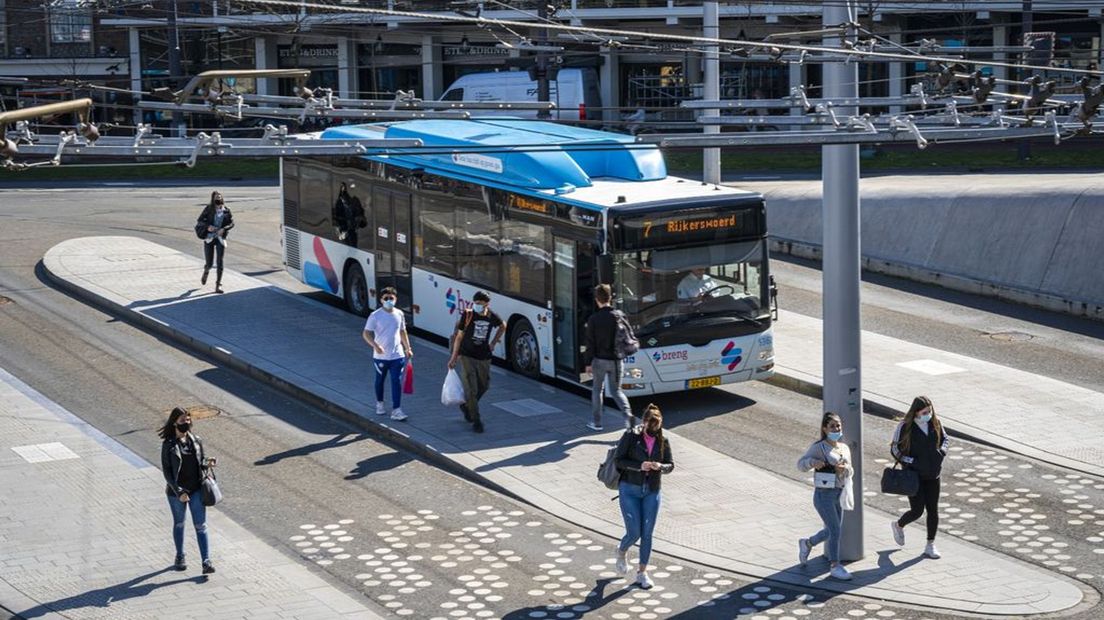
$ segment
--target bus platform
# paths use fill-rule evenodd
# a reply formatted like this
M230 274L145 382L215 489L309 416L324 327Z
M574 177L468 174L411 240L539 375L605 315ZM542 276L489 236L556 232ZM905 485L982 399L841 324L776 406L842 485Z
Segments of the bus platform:
M60 619L67 618L273 618L382 620L381 616L352 595L331 585L304 566L230 520L217 508L208 509L207 522L216 574L203 576L193 526L188 522L185 539L188 571L173 571L172 519L165 499L162 471L0 368L0 479L4 497L0 505L0 617Z
M414 338L415 394L404 396L405 423L375 415L370 352L360 337L364 319L228 269L222 296L196 289L201 260L172 249L134 237L93 237L68 240L50 249L42 261L49 278L66 291L180 345L317 404L450 469L481 480L553 514L608 537L611 544L623 534L622 520L612 493L594 478L597 467L618 435L618 414L608 413L609 433L588 432L589 400L494 367L492 387L481 407L487 430L482 434L471 433L457 409L443 407L438 399L448 357L443 347ZM898 550L886 525L893 516L868 506L865 510L866 558L848 565L855 578L850 583L827 579L827 562L821 557L802 567L796 563L796 540L817 525L808 486L719 453L668 431L677 461L676 473L664 483L664 509L655 533L655 551L759 579L946 611L1011 616L1060 612L1095 596L1073 579L949 535L940 538L942 560L921 560L917 545ZM996 389L1023 411L1049 408L1049 393L1030 394L1030 381L1013 386L1014 376L992 375ZM818 330L789 314L779 322L775 340L780 360L792 354L787 342ZM1090 445L1101 433L1090 421L1071 417L1066 432ZM878 392L880 369L866 366L866 375ZM950 424L954 415L940 393L941 411ZM814 367L795 379L815 384ZM876 355L865 360L870 366L883 363ZM911 398L913 386L902 387Z

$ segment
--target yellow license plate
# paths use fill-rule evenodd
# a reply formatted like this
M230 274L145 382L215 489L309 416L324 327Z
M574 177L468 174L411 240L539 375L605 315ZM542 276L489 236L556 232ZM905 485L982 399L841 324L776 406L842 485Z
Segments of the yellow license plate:
M710 377L699 378L687 380L687 389L693 389L709 387L721 385L721 376L712 376Z

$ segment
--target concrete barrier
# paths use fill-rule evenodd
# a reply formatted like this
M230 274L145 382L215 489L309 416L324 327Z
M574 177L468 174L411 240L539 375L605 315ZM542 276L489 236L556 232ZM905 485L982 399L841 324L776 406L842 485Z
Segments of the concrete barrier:
M1104 321L1104 273L1099 248L1104 236L1104 174L1008 175L940 175L862 179L861 187L863 269ZM772 181L747 187L763 192L767 198L768 225L772 238L772 251L820 260L822 227L820 181Z

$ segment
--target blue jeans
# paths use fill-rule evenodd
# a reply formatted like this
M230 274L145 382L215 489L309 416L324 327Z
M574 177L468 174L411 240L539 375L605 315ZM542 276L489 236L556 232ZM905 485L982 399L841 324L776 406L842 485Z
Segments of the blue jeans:
M176 496L167 496L173 519L173 537L177 556L184 556L185 512L190 509L193 523L196 532L198 545L201 557L204 562L209 561L209 552L208 535L206 523L206 508L203 503L201 490L189 494L189 500L186 505Z
M390 374L390 380L392 399L392 408L397 409L401 406L402 386L402 381L406 363L405 357L392 360L383 360L377 359L373 360L376 371L375 380L375 393L377 402L382 402L384 398L384 377Z
M843 488L830 489L818 488L814 492L813 503L824 524L824 528L807 540L811 547L827 540L825 554L828 560L833 563L839 561L840 541L843 517L843 511L839 501Z
M647 485L637 485L621 482L619 486L619 504L627 532L619 544L619 551L624 553L639 539L640 545L639 564L648 565L652 546L652 539L660 505L660 491L650 491Z

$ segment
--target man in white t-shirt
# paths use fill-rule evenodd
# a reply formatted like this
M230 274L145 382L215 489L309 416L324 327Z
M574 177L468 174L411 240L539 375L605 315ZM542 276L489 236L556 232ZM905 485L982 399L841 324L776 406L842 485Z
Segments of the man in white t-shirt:
M380 298L381 306L373 312L367 319L362 336L372 348L376 374L375 378L376 414L387 415L387 410L383 401L384 395L384 379L390 373L392 401L391 420L402 421L408 417L401 411L402 382L407 362L413 355L408 336L403 311L395 307L398 292L392 287L386 287L381 290Z
M704 296L717 287L715 280L706 273L706 269L702 268L693 268L680 282L677 288L677 298L685 300L695 300Z

